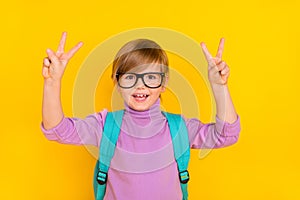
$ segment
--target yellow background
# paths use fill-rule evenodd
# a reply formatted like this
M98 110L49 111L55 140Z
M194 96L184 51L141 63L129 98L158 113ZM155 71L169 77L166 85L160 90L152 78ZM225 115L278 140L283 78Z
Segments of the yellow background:
M168 28L185 34L199 42L204 41L212 52L216 51L220 36L226 38L224 57L231 69L229 84L235 106L241 118L242 130L239 142L233 146L213 151L203 159L199 160L197 152L193 151L190 167L191 179L189 186L190 199L300 199L299 189L300 183L300 168L298 144L300 139L299 118L299 60L299 1L293 0L280 1L276 0L230 1L163 1L159 0L147 1L60 1L56 0L34 1L12 1L2 1L0 9L1 43L0 75L1 107L1 132L0 199L58 199L71 200L93 199L92 186L92 176L95 160L84 147L64 145L47 141L41 132L39 127L41 120L41 103L43 80L41 74L41 65L47 47L55 49L62 31L68 31L67 49L78 41L84 41L85 45L69 64L63 80L62 97L65 115L72 115L72 92L77 72L87 55L102 41L120 32L137 28L150 27Z

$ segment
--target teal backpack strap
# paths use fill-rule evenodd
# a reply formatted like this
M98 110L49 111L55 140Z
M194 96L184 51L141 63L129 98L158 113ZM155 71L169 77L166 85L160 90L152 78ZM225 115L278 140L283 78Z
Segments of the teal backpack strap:
M183 197L183 200L187 200L188 198L187 183L189 180L188 165L190 157L190 147L187 128L184 120L180 115L163 112L167 119L170 130L174 152L174 155L176 160L179 173L179 180L180 180Z
M96 200L102 200L104 197L106 189L106 184L108 176L108 172L112 157L113 157L115 150L116 145L120 132L124 110L119 110L121 111L109 112L108 112L106 117L104 126L102 136L100 143L99 159L97 161L94 173L94 192Z

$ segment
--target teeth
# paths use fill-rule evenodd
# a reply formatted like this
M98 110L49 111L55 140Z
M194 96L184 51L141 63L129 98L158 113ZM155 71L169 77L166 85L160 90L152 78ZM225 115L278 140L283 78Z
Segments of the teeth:
M148 96L145 94L135 94L134 96L141 98Z

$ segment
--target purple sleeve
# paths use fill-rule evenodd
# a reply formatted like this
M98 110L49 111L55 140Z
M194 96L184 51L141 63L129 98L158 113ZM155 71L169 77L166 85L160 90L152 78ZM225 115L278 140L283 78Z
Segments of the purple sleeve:
M239 115L235 122L231 124L221 120L216 116L216 123L211 123L205 124L195 118L189 119L186 120L186 124L188 129L189 135L190 144L191 148L196 149L205 149L220 148L232 145L232 144L236 143L239 137L240 129L240 120Z
M103 110L102 112L96 113L88 116L84 119L64 117L60 123L56 127L46 130L41 123L41 129L47 139L52 141L56 141L60 143L68 144L85 145L90 145L99 146L100 140L102 135L103 125L107 114L107 110Z

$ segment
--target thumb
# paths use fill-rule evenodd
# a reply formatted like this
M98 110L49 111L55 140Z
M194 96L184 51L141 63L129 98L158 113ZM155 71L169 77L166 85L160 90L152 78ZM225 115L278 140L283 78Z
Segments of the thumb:
M221 64L222 60L221 58L217 57L216 57L213 59L216 65L217 65Z
M58 64L59 62L59 60L55 53L50 49L48 48L46 51L47 54L51 62L51 63Z

